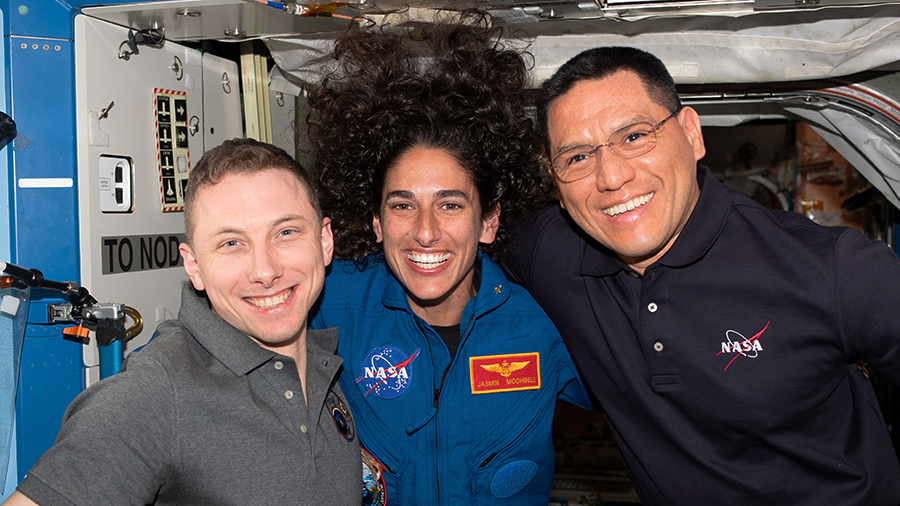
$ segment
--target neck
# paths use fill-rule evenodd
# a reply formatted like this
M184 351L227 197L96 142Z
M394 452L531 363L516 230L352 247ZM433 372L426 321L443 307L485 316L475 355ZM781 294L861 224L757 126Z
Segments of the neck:
M475 295L473 288L470 293L465 293L461 294L455 293L448 294L448 297L435 304L421 304L409 295L407 297L411 308L415 314L424 320L430 325L445 326L459 325L464 309L469 300Z

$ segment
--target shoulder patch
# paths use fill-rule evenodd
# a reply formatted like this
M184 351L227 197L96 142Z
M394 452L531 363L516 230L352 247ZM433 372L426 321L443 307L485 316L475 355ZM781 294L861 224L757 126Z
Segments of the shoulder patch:
M337 429L340 434L348 441L353 441L354 437L354 423L350 411L340 397L334 391L329 390L326 396L326 403L331 413Z
M540 355L537 351L530 353L512 354L470 357L470 377L472 394L479 394L541 389Z

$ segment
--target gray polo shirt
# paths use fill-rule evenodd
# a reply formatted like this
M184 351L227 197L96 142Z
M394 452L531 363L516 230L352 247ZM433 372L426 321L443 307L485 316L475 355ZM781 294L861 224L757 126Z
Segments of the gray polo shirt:
M156 336L144 349L129 355L120 373L95 384L77 397L67 409L55 444L38 461L17 489L42 506L61 505L161 505L208 504L212 505L295 504L359 505L362 486L360 450L355 426L336 380L342 361L333 354L338 339L336 330L308 331L307 391L310 408L305 405L295 361L265 349L212 313L205 298L198 297L186 283L178 319L162 322Z

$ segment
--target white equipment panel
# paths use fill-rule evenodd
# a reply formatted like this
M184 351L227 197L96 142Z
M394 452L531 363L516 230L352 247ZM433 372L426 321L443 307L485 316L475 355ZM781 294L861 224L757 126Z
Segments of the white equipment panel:
M183 237L183 180L205 151L231 138L242 136L238 64L166 40L161 47L139 46L139 53L123 58L123 43L129 37L127 28L79 14L75 19L76 104L81 282L99 302L119 302L139 310L145 322L143 332L125 344L126 353L148 342L159 322L176 316L180 303L180 291L187 278L177 249ZM89 385L99 377L97 346L94 339L85 351Z

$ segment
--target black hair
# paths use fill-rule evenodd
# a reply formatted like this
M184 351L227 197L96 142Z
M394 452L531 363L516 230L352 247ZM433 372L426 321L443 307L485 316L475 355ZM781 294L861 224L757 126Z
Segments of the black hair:
M317 185L324 213L332 219L336 258L354 259L383 252L372 227L372 217L379 212L385 175L395 161L414 146L444 149L456 159L474 183L484 218L500 204L499 229L494 243L480 245L493 260L500 260L508 241L508 232L516 222L551 199L551 186L542 171L540 140L533 120L525 113L530 100L525 86L531 55L500 43L501 28L492 26L491 18L482 11L463 11L454 22L411 26L350 27L339 39L333 54L339 66L310 90L310 137L316 159Z
M673 78L661 60L648 52L633 47L617 46L608 46L585 50L563 64L552 77L543 83L537 101L537 121L543 145L549 154L550 148L547 114L550 102L566 93L582 80L599 80L621 71L634 72L641 80L651 98L671 112L675 112L682 107Z

